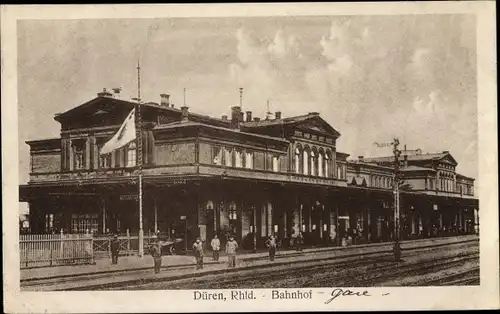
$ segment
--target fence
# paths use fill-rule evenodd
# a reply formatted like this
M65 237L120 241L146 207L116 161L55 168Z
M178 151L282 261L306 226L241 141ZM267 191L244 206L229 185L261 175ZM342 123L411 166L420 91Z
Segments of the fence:
M94 260L93 239L91 235L77 234L64 234L36 234L20 235L20 260L21 268L48 266L70 265L83 264L92 264Z
M126 234L118 235L118 238L120 255L134 255L138 253L139 241L138 235L131 235L128 231ZM101 235L103 236L93 235L93 249L95 254L100 257L105 256L111 257L110 245L113 238L112 236ZM154 239L154 235L148 234L144 236L144 248Z

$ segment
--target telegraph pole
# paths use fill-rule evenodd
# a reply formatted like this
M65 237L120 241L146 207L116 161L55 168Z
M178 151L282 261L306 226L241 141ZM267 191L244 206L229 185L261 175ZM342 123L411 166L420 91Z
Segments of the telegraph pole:
M399 138L394 138L392 142L388 143L379 143L375 142L374 144L379 147L388 147L392 146L393 150L394 160L393 185L393 190L394 198L393 202L394 214L394 244L393 249L395 261L401 261L400 232L400 201L399 203L400 195L399 187L400 185L400 174L399 167L400 169L399 158L402 152L398 149L399 143Z
M402 152L398 149L399 141L396 137L393 141L394 167L393 194L394 192L394 233L395 239L394 248L394 253L395 261L398 262L401 260L401 249L399 240L400 236L400 218L399 191L400 179L399 166L400 168L399 161L399 157Z

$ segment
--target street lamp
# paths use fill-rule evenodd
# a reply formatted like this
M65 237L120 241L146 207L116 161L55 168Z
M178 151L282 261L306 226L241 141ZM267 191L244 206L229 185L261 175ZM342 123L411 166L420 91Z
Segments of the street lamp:
M187 231L187 217L185 216L181 216L180 219L183 220L184 220L185 224L184 240L185 244L185 251L187 255L188 246Z

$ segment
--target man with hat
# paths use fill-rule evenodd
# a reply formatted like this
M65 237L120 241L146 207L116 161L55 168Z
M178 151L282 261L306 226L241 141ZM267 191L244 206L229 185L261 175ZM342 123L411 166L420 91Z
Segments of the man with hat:
M233 235L230 235L228 242L226 244L226 252L228 256L228 263L229 267L235 267L236 263L236 251L238 247L238 245L236 241L235 240Z
M196 269L203 269L203 255L204 257L203 250L203 244L200 237L197 237L195 242L193 245L193 249L196 259Z
M275 237L274 234L271 234L266 242L266 246L268 247L269 251L269 255L270 261L274 261L274 260L276 253L277 242Z
M120 246L119 243L118 236L115 234L110 244L110 248L112 259L112 264L116 264L118 263L119 247Z

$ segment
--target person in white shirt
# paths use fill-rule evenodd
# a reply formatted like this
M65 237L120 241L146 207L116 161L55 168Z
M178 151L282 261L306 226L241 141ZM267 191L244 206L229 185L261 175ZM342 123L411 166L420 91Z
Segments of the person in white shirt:
M220 244L220 240L219 240L217 235L214 235L214 237L211 241L211 245L213 253L213 259L216 261L220 260L219 259Z

